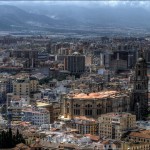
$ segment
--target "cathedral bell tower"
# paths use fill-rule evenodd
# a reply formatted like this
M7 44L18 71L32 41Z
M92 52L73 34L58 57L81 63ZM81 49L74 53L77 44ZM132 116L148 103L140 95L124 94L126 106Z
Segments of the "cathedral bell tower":
M135 68L135 72L132 80L133 84L133 89L131 101L131 111L136 115L137 119L137 120L141 120L145 118L148 112L148 82L147 69L147 65L146 61L143 56L142 52L140 52L139 57L136 64Z

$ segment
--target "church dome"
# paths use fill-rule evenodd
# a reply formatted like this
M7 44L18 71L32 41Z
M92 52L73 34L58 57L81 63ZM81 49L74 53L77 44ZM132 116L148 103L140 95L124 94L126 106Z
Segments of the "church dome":
M80 53L78 52L74 52L73 55L80 55Z
M139 62L145 62L145 59L141 57L137 59L139 60L137 62L141 63Z

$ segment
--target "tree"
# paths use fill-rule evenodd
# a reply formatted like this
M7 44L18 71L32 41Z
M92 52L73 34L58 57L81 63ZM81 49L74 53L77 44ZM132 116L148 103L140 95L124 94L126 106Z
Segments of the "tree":
M16 144L19 144L20 143L19 138L19 130L17 128L16 137Z
M46 78L41 79L39 82L40 85L49 83L50 80L53 80L49 77L44 77Z
M20 135L18 128L16 134L13 134L11 128L9 128L8 131L4 131L4 129L0 134L0 148L13 148L16 144L23 143L25 144L25 140L22 135L21 133Z
M11 128L9 128L8 135L8 140L9 142L8 143L10 149L13 145L13 137Z

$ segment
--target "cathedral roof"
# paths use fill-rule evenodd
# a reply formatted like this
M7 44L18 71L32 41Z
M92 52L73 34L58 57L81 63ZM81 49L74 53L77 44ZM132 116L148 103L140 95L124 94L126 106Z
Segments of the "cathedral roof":
M117 93L118 94L120 93L117 91L102 91L100 92L90 93L88 94L84 93L74 94L73 97L75 99L94 99L92 98L97 99L98 99L110 97L115 97Z

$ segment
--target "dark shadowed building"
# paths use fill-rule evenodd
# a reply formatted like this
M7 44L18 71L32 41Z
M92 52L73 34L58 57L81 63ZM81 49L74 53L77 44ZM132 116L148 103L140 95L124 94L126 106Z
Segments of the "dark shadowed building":
M84 73L85 69L85 56L81 55L77 52L75 52L71 55L69 55L65 58L64 62L65 66L65 70L68 70L71 74L76 75L82 75L80 74Z
M144 119L148 112L148 82L147 69L147 65L146 61L143 57L142 55L138 58L135 68L135 72L132 80L133 84L133 89L131 103L131 110L136 116L138 120Z

